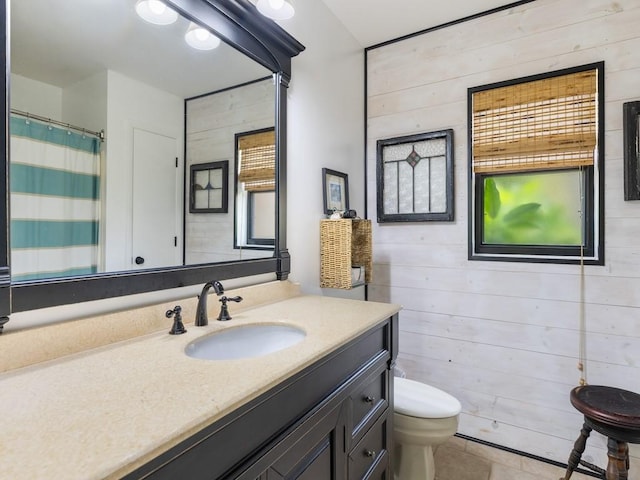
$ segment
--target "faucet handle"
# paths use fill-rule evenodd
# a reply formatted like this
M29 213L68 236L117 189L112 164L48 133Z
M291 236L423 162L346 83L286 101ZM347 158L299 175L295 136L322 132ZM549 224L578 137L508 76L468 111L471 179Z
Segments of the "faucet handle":
M218 321L227 321L232 319L229 313L227 303L228 301L239 302L243 300L241 296L231 297L222 296L219 300L221 303L221 308L219 316L217 318Z
M166 310L165 316L168 318L174 317L174 322L172 328L169 333L170 334L174 335L186 333L186 330L182 321L181 314L182 309L180 305L176 305L173 310Z

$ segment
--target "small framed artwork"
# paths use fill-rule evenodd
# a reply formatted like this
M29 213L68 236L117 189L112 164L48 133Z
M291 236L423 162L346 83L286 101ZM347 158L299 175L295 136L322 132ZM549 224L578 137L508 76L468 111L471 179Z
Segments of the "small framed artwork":
M633 102L627 102L623 104L623 132L624 154L624 200L640 200L640 101Z
M190 170L190 202L189 213L228 213L228 161L218 161L214 162L191 165Z
M325 214L330 215L335 211L344 211L349 209L348 182L348 175L343 173L325 168L322 169L323 183L323 194L324 210Z
M453 146L453 129L439 131L386 139L377 141L377 219L379 223L394 222L454 221Z

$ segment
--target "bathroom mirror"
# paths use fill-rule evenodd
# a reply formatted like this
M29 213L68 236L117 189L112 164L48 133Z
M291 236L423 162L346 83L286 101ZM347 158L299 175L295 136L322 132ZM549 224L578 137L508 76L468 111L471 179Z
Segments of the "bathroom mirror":
M75 209L97 211L97 220L92 217L68 220L82 225L93 224L84 236L95 237L94 268L89 271L67 269L69 274L47 279L47 270L56 271L60 265L42 266L43 276L20 276L18 267L26 262L5 248L6 259L13 257L12 279L8 279L8 269L0 269L0 314L136 293L264 273L275 273L278 278L286 278L288 267L284 219L285 137L286 90L290 76L290 59L305 48L272 22L259 15L250 1L168 0L164 2L180 14L171 25L151 25L135 15L135 0L111 0L107 2L87 2L83 0L48 0L12 1L9 19L6 0L2 0L4 32L10 23L11 102L4 108L20 111L4 120L17 132L19 124L78 137L81 141L91 136L90 131L105 130L105 141L99 143L96 172L80 172L98 192L86 195ZM234 135L230 135L227 149L222 138L213 142L219 121L233 117L246 129L276 127L275 247L249 254L250 249L232 251L221 261L214 261L204 252L187 251L193 224L188 205L188 170L190 164L226 160L233 165ZM225 109L243 104L242 95L263 96L259 101L269 109L258 113L250 109L213 115L190 124L188 103L207 97L215 107L217 97L225 97ZM30 199L25 207L14 200L4 210L14 246L23 237L33 238L31 220L23 213L37 201ZM171 255L159 263L138 252L135 236L141 234L146 246L167 232L172 244ZM204 51L191 48L183 39L194 23L215 33L222 41L216 49ZM225 236L201 234L200 247L222 242L234 247L233 229ZM160 181L158 161L169 151L174 174ZM5 168L15 175L3 186L15 196L25 194L11 191L21 177L20 168L5 162ZM17 156L24 152L4 135L3 146ZM173 212L142 227L142 220L174 208ZM75 130L46 121L47 117L80 127ZM211 143L192 155L189 144ZM11 291L12 307L5 305L9 286ZM35 213L35 217L58 216L50 213ZM59 210L55 202L46 201L50 209ZM136 161L141 154L150 160L146 163ZM151 227L159 227L157 233L148 234ZM184 257L189 258L190 265L183 265ZM67 267L70 261L57 260Z

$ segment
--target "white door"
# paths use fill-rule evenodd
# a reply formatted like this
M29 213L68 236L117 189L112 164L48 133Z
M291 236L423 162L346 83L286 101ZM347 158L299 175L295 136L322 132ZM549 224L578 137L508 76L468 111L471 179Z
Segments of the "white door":
M134 129L133 195L132 236L132 268L139 269L172 266L182 264L179 236L180 206L178 191L180 171L177 165L177 139L139 129Z

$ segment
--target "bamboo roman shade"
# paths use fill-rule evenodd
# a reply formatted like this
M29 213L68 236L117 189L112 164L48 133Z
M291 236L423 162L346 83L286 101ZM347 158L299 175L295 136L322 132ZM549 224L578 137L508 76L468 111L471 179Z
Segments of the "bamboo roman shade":
M593 165L597 136L597 70L595 69L480 91L472 93L472 141L473 169L475 173L499 173L556 169Z
M238 137L238 147L240 162L238 181L244 183L245 190L253 192L260 191L271 191L275 189L275 130L249 134Z

